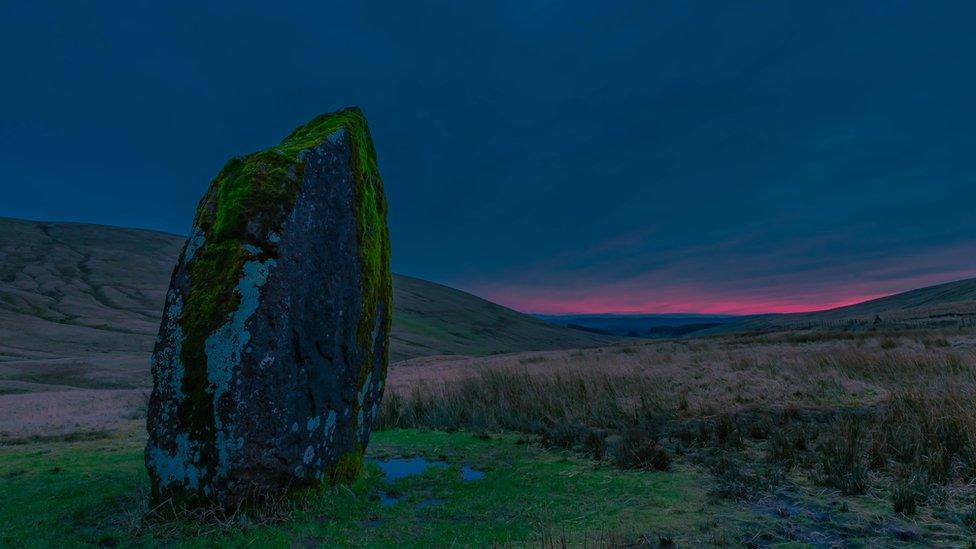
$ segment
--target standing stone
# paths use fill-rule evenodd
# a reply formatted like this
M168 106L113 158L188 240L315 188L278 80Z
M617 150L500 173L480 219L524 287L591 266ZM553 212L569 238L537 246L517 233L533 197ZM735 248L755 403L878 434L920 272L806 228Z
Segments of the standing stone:
M294 131L277 147L230 160L213 181L197 209L193 228L172 277L152 362L154 388L148 408L148 441L145 457L155 503L216 504L227 507L303 485L351 480L358 475L382 393L387 370L392 293L385 197L367 124L360 110L351 108L321 116Z

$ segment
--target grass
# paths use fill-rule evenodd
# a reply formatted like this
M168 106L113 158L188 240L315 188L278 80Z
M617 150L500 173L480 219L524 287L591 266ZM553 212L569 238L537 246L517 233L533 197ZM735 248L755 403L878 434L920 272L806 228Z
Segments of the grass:
M755 505L787 490L811 508L826 508L824 498L834 498L848 506L867 508L863 500L881 502L868 527L831 516L832 527L820 529L868 538L896 528L907 528L921 539L943 542L970 534L965 511L976 497L976 414L971 404L976 398L976 362L968 334L889 334L853 339L839 333L838 344L825 347L823 334L808 341L797 338L778 342L777 356L754 341L743 345L741 338L694 342L690 371L671 369L676 355L662 352L659 344L574 352L572 364L548 353L545 367L536 364L538 355L521 355L517 360L497 361L503 367L485 367L447 385L416 386L387 395L380 420L384 426L481 431L508 430L537 435L544 444L625 468L663 469L689 463L711 473L711 493L715 498ZM785 378L791 393L772 399ZM704 359L712 354L723 357L713 366ZM919 521L916 526L900 525L905 518ZM734 384L736 392L715 393ZM622 365L620 355L631 357Z
M513 355L425 364L425 376L390 385L368 457L423 455L452 465L388 484L373 464L351 485L304 492L234 516L182 515L174 519L150 513L139 438L27 444L0 450L0 545L96 544L201 546L476 545L608 546L638 544L785 546L966 546L976 541L976 395L974 341L968 333L876 333L868 337L774 337L762 342L740 337ZM485 480L465 483L457 472L462 464L486 471ZM379 490L402 499L391 508L380 505ZM434 381L442 364L448 365L443 383Z
M169 520L154 518L147 507L148 489L139 439L87 442L0 450L0 525L0 545L24 547L38 546L111 545L239 546L336 545L475 545L541 543L547 538L574 542L611 535L621 539L669 537L680 543L702 543L713 535L715 521L722 523L741 514L733 505L709 501L701 473L685 467L669 472L623 472L565 454L548 452L513 435L476 438L473 434L396 430L376 433L369 454L372 458L416 454L448 461L453 466L385 484L374 464L354 484L299 494L277 508L250 515ZM457 471L462 464L484 470L484 481L462 481ZM377 498L379 488L404 499L390 508L382 507ZM419 510L415 504L432 499L440 503Z

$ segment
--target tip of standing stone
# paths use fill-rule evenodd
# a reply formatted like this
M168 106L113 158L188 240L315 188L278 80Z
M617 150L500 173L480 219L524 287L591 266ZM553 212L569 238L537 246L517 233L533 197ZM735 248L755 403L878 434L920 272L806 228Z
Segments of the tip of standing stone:
M276 149L280 152L290 156L296 155L302 150L313 148L323 142L338 130L343 129L357 137L356 141L370 141L363 138L368 136L368 127L365 117L359 108L353 106L317 116L307 123L297 128L283 140Z

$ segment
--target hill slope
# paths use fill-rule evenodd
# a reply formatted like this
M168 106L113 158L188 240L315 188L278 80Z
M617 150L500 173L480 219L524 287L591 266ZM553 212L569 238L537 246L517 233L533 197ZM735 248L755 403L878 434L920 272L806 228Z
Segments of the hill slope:
M153 345L171 271L183 246L183 237L150 231L70 223L46 223L0 218L0 381L0 392L26 392L54 386L103 388L140 386L148 383L148 355ZM395 276L395 315L392 339L392 361L421 356L445 354L483 355L507 352L592 346L611 342L610 338L555 326L454 289L409 277Z
M402 275L394 275L394 321L392 337L395 360L411 357L450 354L481 356L506 352L559 349L594 346L612 343L614 338L567 328L540 320L461 291L438 284Z
M745 319L695 334L713 334L750 331L761 331L824 328L873 325L877 317L886 327L924 327L970 325L976 321L976 278L926 287L835 309L806 313L751 316Z
M727 315L685 314L588 314L584 315L536 315L538 318L568 327L577 327L611 335L629 337L660 338L680 337L683 333L690 333L718 325L737 321L738 317Z

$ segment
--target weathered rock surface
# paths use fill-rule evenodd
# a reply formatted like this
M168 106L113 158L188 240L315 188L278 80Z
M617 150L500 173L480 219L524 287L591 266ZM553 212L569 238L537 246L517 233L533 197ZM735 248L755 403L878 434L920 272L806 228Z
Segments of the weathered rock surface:
M146 458L154 500L193 504L214 502L225 507L296 486L351 479L359 473L386 376L392 293L385 197L366 120L355 108L324 115L297 129L277 147L228 161L199 204L193 229L172 276L152 363L154 387L149 406Z

